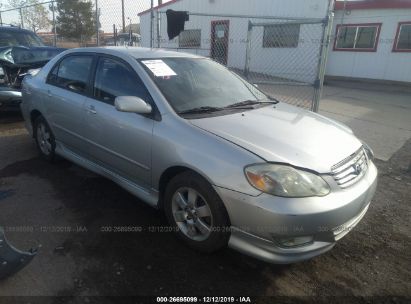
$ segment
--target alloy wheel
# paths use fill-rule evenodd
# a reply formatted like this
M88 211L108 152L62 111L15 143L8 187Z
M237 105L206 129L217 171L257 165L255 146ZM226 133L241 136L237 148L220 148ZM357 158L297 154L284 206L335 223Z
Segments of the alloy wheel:
M175 221L178 227L183 234L190 239L196 241L204 241L209 237L212 231L213 222L213 218L211 210L207 202L202 195L192 188L186 187L177 190L174 194L172 200L172 213Z
M37 129L37 141L40 149L43 154L47 156L51 154L52 148L51 138L51 134L46 125L43 122L38 124Z

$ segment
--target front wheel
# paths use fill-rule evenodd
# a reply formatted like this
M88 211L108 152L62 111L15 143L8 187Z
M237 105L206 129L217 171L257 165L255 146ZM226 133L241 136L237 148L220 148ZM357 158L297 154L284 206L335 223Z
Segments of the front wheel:
M227 246L228 241L230 234L230 225L227 213L224 205L218 195L210 184L200 176L191 172L185 172L173 178L166 188L164 209L169 222L176 232L179 238L183 240L189 246L197 250L205 252L214 252Z

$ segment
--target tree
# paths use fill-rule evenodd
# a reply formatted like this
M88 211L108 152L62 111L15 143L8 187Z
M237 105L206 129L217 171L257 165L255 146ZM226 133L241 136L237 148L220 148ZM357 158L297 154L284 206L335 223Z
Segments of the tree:
M23 7L20 12L21 12L21 17L25 27L29 28L36 32L41 29L49 29L51 25L51 21L48 17L48 13L45 7L41 5L39 0L8 0L9 7L14 8Z
M95 15L93 9L93 3L88 0L56 0L56 7L57 12L56 23L56 29L58 34L63 37L70 39L74 39L82 43L90 39L96 31L95 22Z

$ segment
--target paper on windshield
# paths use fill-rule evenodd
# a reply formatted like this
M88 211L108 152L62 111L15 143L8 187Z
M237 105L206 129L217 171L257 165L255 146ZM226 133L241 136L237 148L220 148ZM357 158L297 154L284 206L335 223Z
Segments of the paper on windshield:
M147 68L157 77L161 77L174 76L178 75L162 60L146 60L141 62L143 63L143 64L147 66Z

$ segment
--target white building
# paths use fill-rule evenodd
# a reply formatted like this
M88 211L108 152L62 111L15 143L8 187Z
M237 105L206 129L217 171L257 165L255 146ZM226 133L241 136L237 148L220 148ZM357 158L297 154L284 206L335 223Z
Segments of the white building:
M248 0L172 0L150 10L140 13L142 46L150 47L150 37L153 37L153 46L176 49L211 57L233 68L244 70L246 62L247 38L249 22L258 23L265 22L269 25L253 27L251 41L249 68L251 73L263 75L263 77L275 77L310 83L314 83L317 77L319 46L318 41L322 36L322 25L319 21L327 16L329 4L329 0L260 0L256 1ZM167 19L165 13L169 9L180 11L189 11L190 19L185 25L185 31L181 33L179 37L169 41L167 34ZM276 25L272 23L282 23L287 22L287 18L291 19L300 18L319 20L317 24L303 24ZM279 19L251 18L255 16L275 16ZM149 27L152 13L154 18L153 28ZM161 43L157 45L158 37L158 33Z
M211 57L224 63L232 68L245 69L247 44L248 22L259 23L288 22L280 18L301 18L322 19L326 17L330 0L172 0L150 10L140 13L141 24L142 46L149 47L152 39L152 46L176 49ZM407 82L411 82L411 0L362 0L352 1L348 0L344 7L344 1L337 1L335 5L335 15L332 33L333 37L329 52L326 75L336 77L359 78ZM249 68L254 74L314 84L318 74L318 62L322 29L321 24L302 24L298 25L269 25L252 28ZM186 23L185 30L179 37L169 41L167 35L167 19L165 13L169 9L180 11L189 11L191 20ZM251 18L251 16L276 16L278 20L258 18ZM151 13L154 18L153 29L150 25ZM240 18L233 15L249 16L250 18Z
M373 1L348 1L345 6L343 2L336 2L333 33L336 38L330 48L326 73L329 76L333 76L407 82L411 82L411 0L375 0Z

